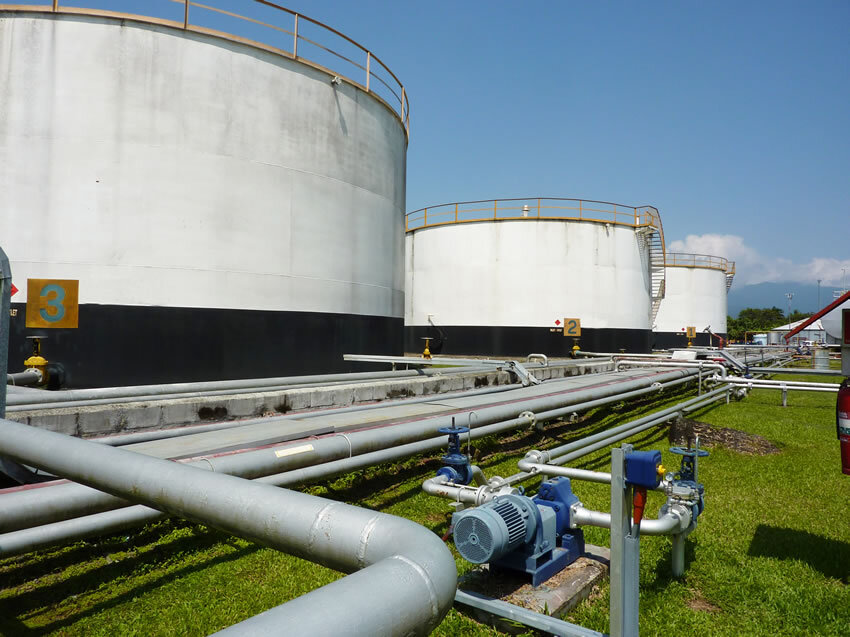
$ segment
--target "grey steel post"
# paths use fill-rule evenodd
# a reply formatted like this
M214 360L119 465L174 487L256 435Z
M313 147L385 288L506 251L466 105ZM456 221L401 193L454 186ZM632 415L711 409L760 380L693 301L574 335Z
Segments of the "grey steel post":
M611 551L610 574L610 637L633 637L638 635L639 561L639 533L637 529L633 533L631 528L629 498L631 491L627 486L625 480L625 455L633 450L632 445L623 444L621 448L612 448L611 491L611 535L610 543Z
M0 246L0 375L3 379L0 391L0 418L5 418L6 406L6 382L5 377L8 370L8 351L10 327L11 272L8 257Z

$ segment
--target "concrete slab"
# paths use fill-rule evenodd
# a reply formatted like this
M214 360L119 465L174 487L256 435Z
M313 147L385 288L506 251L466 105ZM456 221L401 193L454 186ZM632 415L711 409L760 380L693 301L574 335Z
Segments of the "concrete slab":
M302 388L226 396L200 396L167 400L106 404L96 406L30 409L11 408L9 417L34 426L74 435L92 436L113 433L122 430L141 430L167 428L215 420L229 420L272 413L294 415L298 412L416 396L439 395L446 392L470 388L504 385L516 382L508 372L487 371L445 376L418 377L409 379ZM559 378L574 377L571 382L591 384L598 382L594 377L578 378L589 372L603 372L612 370L611 361L559 361L551 367L531 370L538 375ZM472 397L466 400L458 399L429 403L418 412L370 416L358 426L376 424L406 416L436 415L448 409L474 408L479 401ZM523 394L540 395L554 391L551 383L522 389ZM337 430L351 429L352 417L347 415L333 423Z
M175 438L132 444L121 448L144 454L162 458L179 459L240 449L257 447L297 439L331 433L333 429L322 424L311 421L283 420L278 420L235 428L209 432L203 432Z
M459 588L479 593L540 613L560 618L589 596L593 588L608 578L610 554L609 548L587 545L585 555L538 587L532 587L525 575L501 571L491 573L486 565L465 574L459 580ZM480 621L512 634L527 632L527 628L512 624L499 617L482 611L470 609Z

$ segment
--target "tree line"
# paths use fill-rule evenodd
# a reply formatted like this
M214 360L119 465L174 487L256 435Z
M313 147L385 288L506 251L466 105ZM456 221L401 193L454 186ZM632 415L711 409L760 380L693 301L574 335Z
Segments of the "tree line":
M781 325L805 319L810 315L795 309L789 317L779 308L775 306L770 308L746 308L740 311L737 318L727 316L727 333L730 340L743 342L746 332L765 332Z

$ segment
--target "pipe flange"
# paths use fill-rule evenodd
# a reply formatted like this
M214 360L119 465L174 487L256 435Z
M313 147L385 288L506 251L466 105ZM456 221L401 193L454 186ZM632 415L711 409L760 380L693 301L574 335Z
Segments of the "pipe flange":
M535 426L537 423L536 415L531 411L522 411L518 416L520 418L529 418L531 426Z
M536 450L528 451L523 459L535 464L545 464L548 460L548 453Z

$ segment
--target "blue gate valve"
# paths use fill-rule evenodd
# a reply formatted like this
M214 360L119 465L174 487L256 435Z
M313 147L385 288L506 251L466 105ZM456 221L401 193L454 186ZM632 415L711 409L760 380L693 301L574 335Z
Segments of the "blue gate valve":
M696 503L695 517L699 515L704 509L704 485L698 482L698 457L708 457L709 452L699 448L699 439L697 438L693 448L685 447L671 447L669 452L682 456L680 468L672 481L674 486L683 487L687 487L694 490L698 493L698 500Z
M453 417L451 427L443 427L438 429L438 433L449 434L447 452L441 459L445 466L441 467L437 472L437 476L443 475L450 481L456 484L468 485L472 479L472 471L468 456L461 452L461 434L469 432L469 427L455 425Z

